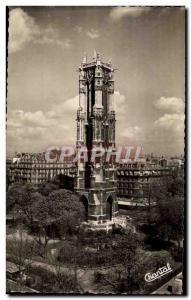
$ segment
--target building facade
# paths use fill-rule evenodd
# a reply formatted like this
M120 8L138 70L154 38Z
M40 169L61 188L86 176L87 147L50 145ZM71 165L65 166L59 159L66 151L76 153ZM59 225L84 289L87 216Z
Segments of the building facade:
M131 205L143 206L154 205L152 191L152 186L161 184L164 181L160 180L164 178L166 179L172 177L172 169L166 165L165 167L158 164L144 163L133 162L126 164L122 164L117 167L117 191L118 201L120 206Z
M72 163L66 162L57 162L59 161L50 162L43 158L39 159L36 155L31 155L27 154L13 160L12 162L8 161L7 164L7 178L10 184L14 182L32 183L36 184L40 184L48 181L52 181L56 176L60 175L64 175L70 177L75 178L76 174L76 167Z
M75 190L81 195L81 199L86 207L87 221L92 226L102 225L112 223L113 219L118 214L118 207L116 193L117 184L116 173L116 165L111 161L107 162L104 155L98 160L92 160L92 154L95 149L104 149L106 152L108 148L115 150L115 120L114 97L114 81L113 76L114 70L110 63L103 63L100 58L99 54L95 54L92 62L87 62L86 56L79 68L79 107L77 111L77 137L76 150L80 157L81 151L87 150L87 160L79 159L77 165L77 173Z
M152 196L149 189L152 188L152 184L160 184L162 177L166 179L174 175L174 172L183 174L182 167L176 166L176 171L174 166L163 165L149 162L140 163L133 162L125 164L123 163L116 165L116 182L117 190L116 188L117 199L119 207L128 206L148 206L150 199L152 203ZM18 159L13 160L9 159L7 161L7 187L14 182L18 182L40 184L49 181L54 181L55 178L63 174L63 180L65 181L64 188L68 188L74 191L74 184L77 179L77 166L71 162L48 162L44 159L40 159L36 156L27 154L27 156L24 155ZM72 179L71 185L68 186L70 180L67 179Z

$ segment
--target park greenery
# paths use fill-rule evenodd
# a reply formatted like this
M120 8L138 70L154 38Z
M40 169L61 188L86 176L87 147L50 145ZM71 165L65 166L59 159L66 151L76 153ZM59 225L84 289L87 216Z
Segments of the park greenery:
M87 291L85 283L87 281L92 291L103 293L143 293L150 287L144 280L145 273L154 272L168 262L174 267L182 260L182 249L179 242L183 239L184 190L183 179L179 176L164 182L160 185L151 185L149 192L156 205L141 212L145 216L142 222L135 220L139 208L129 211L131 215L137 232L122 228L108 232L85 232L80 225L85 218L85 209L77 194L69 190L62 189L55 183L44 183L40 185L17 183L12 184L7 191L7 214L12 216L11 223L7 227L7 260L15 263L19 271L18 284L24 284L38 291L45 293L81 293ZM158 241L158 248L154 247ZM177 247L173 242L177 241ZM85 281L84 276L88 277Z

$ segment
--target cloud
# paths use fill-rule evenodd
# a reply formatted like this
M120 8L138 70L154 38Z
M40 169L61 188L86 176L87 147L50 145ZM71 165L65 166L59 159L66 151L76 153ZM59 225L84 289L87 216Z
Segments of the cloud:
M122 131L121 136L122 136L134 142L139 142L140 138L140 137L143 133L143 131L141 127L139 126L130 126L128 127L124 130Z
M116 125L116 137L118 143L123 144L142 145L145 153L152 152L159 154L168 154L170 155L183 153L184 145L184 105L183 100L175 97L167 97L169 98L162 97L154 102L154 106L156 109L157 117L146 124L142 120L135 117L131 119L128 112L130 111L131 103L124 96L117 92L116 111L116 116L117 120ZM118 120L118 115L120 117Z
M15 119L24 125L27 126L40 127L44 128L43 127L51 126L55 124L55 121L45 113L41 111L31 112L25 112L21 110L12 110L9 115L12 121L13 120ZM17 127L21 127L16 125L18 124L18 123L14 125ZM8 120L8 123L10 126L9 122Z
M79 105L79 95L77 95L69 99L58 105L53 105L52 107L52 111L51 113L56 113L56 116L67 115L65 114L71 115L75 115L78 107ZM116 114L126 114L127 108L127 102L125 96L120 93L119 91L115 91L114 94L114 98ZM49 113L51 112L47 112Z
M98 30L94 29L91 29L86 32L87 36L91 38L92 39L100 38L99 37L100 35Z
M61 39L57 30L49 26L42 28L36 23L35 19L27 14L23 9L19 8L15 8L10 11L9 20L9 40L8 47L9 53L13 53L17 51L21 50L29 43L44 45L54 45L62 47L67 49L71 47L71 42L68 38L64 39Z
M171 97L161 97L161 98L156 100L154 103L154 107L158 109L158 110L165 111L171 113L182 113L184 110L184 103L182 99L181 98Z
M119 91L115 91L114 94L115 104L116 120L117 120L116 124L116 128L117 136L116 134L117 143L124 144L128 144L137 145L144 142L144 130L141 125L136 124L132 124L129 120L129 112L128 114L130 104L124 95L122 95Z
M38 39L37 37L34 42L38 44L47 45L51 45L55 46L56 45L61 47L66 48L66 49L71 47L71 40L67 38L66 39L62 39L60 38L58 30L49 25L49 26L43 29L41 29Z
M73 115L75 117L77 110L77 109L79 105L79 95L77 95L69 99L60 104L54 105L52 107L52 113L53 111L56 115L56 117L60 117L64 115L70 115L70 118Z
M7 149L9 153L14 153L14 151L24 151L28 152L33 151L44 151L50 146L74 145L76 141L76 114L79 103L79 94L66 100L62 99L59 104L54 104L46 111L40 111L28 112L21 110L8 110L7 135ZM115 91L114 98L115 98L116 118L116 142L120 144L131 145L142 145L145 152L157 152L161 154L177 154L182 153L184 142L184 116L183 112L179 113L173 113L165 112L164 109L158 111L164 113L158 116L155 120L146 125L142 121L141 119L135 119L136 123L131 122L129 116L129 108L130 104L124 95L122 95L119 91Z
M138 6L136 7L118 7L114 8L111 10L109 15L110 17L113 21L117 21L125 17L132 17L130 18L138 17L143 14L147 13L152 9L149 7Z
M160 145L160 147L164 152L173 153L183 153L184 141L184 118L185 120L184 111L184 103L181 98L173 97L162 97L153 102L153 104L157 111L163 114L157 118L154 122L149 134L151 139Z
M83 29L82 26L77 25L74 27L74 31L76 31L78 33L82 33Z
M119 92L120 91L115 91L114 94L114 107L117 115L123 115L127 113L128 106L127 103L126 97Z
M48 111L40 111L28 112L21 110L8 110L7 133L7 149L9 153L13 153L16 151L24 151L28 152L33 151L42 152L50 146L75 145L76 129L76 113L78 105L79 99L78 94L74 97L66 100L61 103L56 105L52 105Z
M8 43L9 52L11 53L22 49L25 44L33 40L39 35L40 31L40 30L34 19L35 18L30 17L23 9L19 8L16 8L10 11L9 22L9 45Z
M162 97L154 101L154 107L159 111L163 112L163 115L158 118L154 123L155 129L158 129L162 131L164 135L166 134L170 135L173 134L182 135L183 138L184 132L184 103L182 99L181 98L171 97Z
M70 48L71 46L71 41L68 39L67 39L63 41L54 37L43 36L42 39L37 39L34 41L36 44L49 45L55 45L60 46L64 48Z
M98 30L96 29L92 29L94 28L87 30L86 30L81 26L78 25L74 27L74 31L78 33L79 34L83 33L87 35L88 37L92 39L96 39L100 37L100 34Z
M58 146L75 144L76 132L76 117L77 109L79 105L79 94L73 97L66 100L62 99L61 103L52 105L49 110L45 111L40 111L28 112L21 110L8 110L7 135L7 147L8 151L14 153L15 150L24 151L43 151L49 146ZM126 104L125 97L117 91L115 94L115 99L117 110L117 114L121 109L124 111Z
M151 151L156 151L157 146L160 150L160 153L163 154L163 153L171 155L175 154L179 154L183 153L184 149L184 115L182 114L165 114L156 120L155 119L154 123L147 135L150 140L150 147Z
M179 133L183 133L184 129L184 115L182 114L164 114L163 116L158 119L154 122L155 127L160 129L161 130L165 130L169 132L169 131Z

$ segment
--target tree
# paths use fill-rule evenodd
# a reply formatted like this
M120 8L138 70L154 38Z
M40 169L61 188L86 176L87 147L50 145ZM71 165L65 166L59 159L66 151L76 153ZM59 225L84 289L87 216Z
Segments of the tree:
M77 256L79 256L79 251L82 250L75 247L70 243L66 242L64 242L61 251L59 251L59 255L57 255L53 254L49 256L50 263L53 267L53 269L57 283L60 287L65 288L65 289L70 287L67 284L71 282L67 280L63 287L63 279L66 280L67 276L65 275L70 275L70 278L72 278L72 282L73 292L83 292L83 290L78 280L77 267ZM68 262L70 263L70 267L67 271L66 269L65 264L66 263ZM62 258L58 256L62 255Z
M145 251L141 249L138 249L134 258L135 259L132 270L131 269L132 280L133 286L132 284L133 289L132 292L136 290L137 292L141 293L145 293L147 288L151 286L146 282L145 283L144 277L146 273L151 273L155 272L160 268L164 266L166 266L167 262L169 263L172 269L174 269L174 262L169 252L163 250L161 251ZM125 291L129 291L129 285L126 275L125 278Z
M173 177L166 180L166 184L165 189L164 188L162 192L157 195L157 204L159 212L160 217L159 220L159 225L166 229L165 235L169 238L176 238L174 239L181 237L183 233L183 225L184 219L183 221L184 213L184 182L183 177L177 176L179 177Z
M118 293L132 292L137 286L135 267L138 264L137 259L137 250L141 247L142 243L139 238L137 234L130 232L132 231L127 231L120 235L109 236L111 237L107 241L107 246L109 249L106 255L110 255L110 264L112 263L114 270L106 272L96 273L96 280L101 281L102 284L111 286L113 292Z
M79 225L83 218L84 211L83 206L79 200L79 196L68 190L56 190L51 192L48 197L43 196L36 192L36 201L33 201L33 205L31 207L33 222L33 229L34 227L33 233L37 242L42 250L41 254L43 257L46 255L46 251L49 240L57 234L61 237L66 234L70 234L74 233ZM30 229L32 223L28 221L28 225Z
M169 182L167 182L167 188L169 193L170 193L172 197L177 196L183 196L184 194L184 178L183 174L177 173L179 174L175 174L178 176L173 176Z
M183 228L184 222L183 218L184 214L184 179L179 174L177 177L173 176L169 177L161 178L158 185L150 185L150 193L157 205L157 209L158 215L155 220L156 228L158 232L158 237L165 239L174 239L179 241L182 237L183 233ZM152 216L149 217L152 218Z
M104 271L98 271L94 273L96 283L109 286L112 288L112 292L119 294L145 294L150 285L146 282L144 278L146 273L152 273L157 271L160 267L166 266L167 262L169 263L172 269L174 269L174 262L170 254L166 251L157 251L153 252L149 251L145 251L139 248L138 248L133 251L127 251L130 255L127 255L128 260L124 260L123 264L119 265L114 265L112 270Z
M40 255L43 257L46 256L46 251L48 243L51 238L53 238L53 232L48 231L49 226L52 224L52 220L50 215L51 207L50 207L46 197L38 193L36 193L36 201L34 201L32 206L31 207L31 216L32 222L29 218L28 222L26 219L26 224L28 227L30 231L32 231L34 237L36 241L39 246Z
M41 266L31 266L28 271L29 276L33 279L30 285L33 288L41 292L42 293L75 293L79 292L79 291L75 284L74 276L72 273L64 271L59 267L55 268L53 265L51 270Z
M69 233L70 234L76 231L82 220L84 220L85 210L83 205L79 200L79 196L76 194L68 190L62 189L63 190L52 191L54 192L50 193L47 199L47 202L49 206L49 213L52 221L57 227L58 228L61 235Z
M59 189L59 184L58 184L54 182L44 182L46 183L41 183L38 188L38 192L42 194L43 196L47 196L52 192Z
M7 192L6 203L6 207L7 213L12 212L13 209L16 209L16 207L20 202L23 196L24 191L23 190L23 185L20 183L16 183L9 187L9 188Z
M137 263L137 255L136 257L137 250L141 247L142 243L139 238L137 234L131 232L127 232L122 238L120 237L116 240L117 252L116 254L120 260L120 262L124 267L124 276L119 278L121 279L120 280L118 284L118 292L122 293L125 292L133 292L134 289L137 288L137 283L135 280L136 278L135 267Z
M8 239L6 243L6 251L8 260L13 260L16 265L17 265L19 274L18 281L19 284L22 285L25 277L25 272L30 265L31 265L33 256L37 254L37 248L35 242L29 238L29 236L24 232L22 228L19 228L16 235L14 235L12 239Z
M159 224L158 224L160 229L164 236L165 238L177 240L179 244L179 242L183 235L184 225L184 201L183 197L175 195L174 197L170 196L162 201L159 202L158 205L160 215Z
M49 240L55 236L55 234L59 234L59 236L63 236L65 234L70 234L76 231L80 223L84 218L85 210L82 203L79 200L79 196L76 194L68 190L54 190L56 189L55 185L50 184L49 189L47 185L44 185L44 191L42 185L39 190L38 187L32 184L26 184L24 185L19 183L12 186L9 190L7 196L7 203L8 211L15 211L20 214L21 223L24 223L33 234L40 247L42 256L46 256L46 249Z
M11 212L12 210L17 211L17 212L21 210L26 213L27 213L28 209L28 207L30 207L33 201L33 199L32 195L37 192L38 189L36 185L29 183L25 184L21 183L15 183L8 189L6 202L7 206L7 212Z
M9 189L7 193L7 202L6 200L7 208L7 213L11 213L16 221L18 222L16 223L22 224L27 223L27 224L31 223L30 226L31 231L33 231L34 224L33 211L33 204L38 201L38 198L42 196L38 193L38 189L36 185L29 183L25 184L21 183L14 183Z

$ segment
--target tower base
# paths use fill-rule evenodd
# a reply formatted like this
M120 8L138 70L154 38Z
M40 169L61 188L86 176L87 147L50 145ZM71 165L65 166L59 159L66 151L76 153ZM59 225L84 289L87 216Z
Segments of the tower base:
M82 222L80 226L82 230L87 231L101 231L108 232L114 229L118 229L122 228L130 231L134 233L136 232L136 229L132 222L131 218L130 218L127 216L121 216L116 214L116 215L112 220L108 220L101 223L99 221L99 223L95 221Z
M114 225L114 222L112 221L107 221L103 223L99 223L95 221L89 221L87 222L82 222L80 226L82 230L87 231L101 231L108 232L112 230Z
M88 223L87 227L91 227L100 229L101 228L107 228L105 229L112 227L112 224L114 224L113 220L118 214L118 204L116 194L116 190L114 189L108 188L102 189L104 188L97 189L99 188L93 188L91 189L80 189L76 190L77 192L80 196L80 200L83 204L85 209L86 214L86 218L84 220L84 224Z

